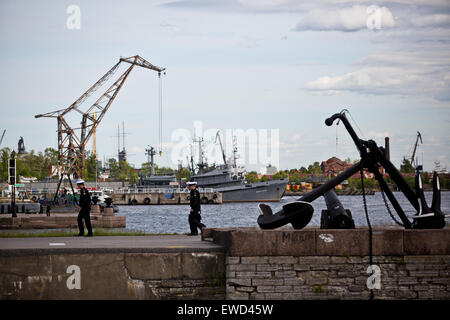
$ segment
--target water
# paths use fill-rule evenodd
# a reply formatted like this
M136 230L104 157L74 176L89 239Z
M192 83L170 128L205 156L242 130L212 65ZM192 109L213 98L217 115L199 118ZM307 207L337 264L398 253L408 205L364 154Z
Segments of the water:
M189 211L189 205L150 205L148 206L121 206L117 214L126 216L127 229L144 231L151 233L189 233L188 217ZM202 222L208 227L257 227L257 218L259 214L256 201L247 203L226 203L219 205L202 205ZM374 195L366 196L369 215L372 226L383 225L396 225L388 214L380 192ZM351 210L356 226L367 226L364 210L362 196L338 196L345 209ZM314 208L313 218L307 226L320 226L320 220L321 210L326 209L325 200L321 197L312 203ZM394 192L396 198L407 215L411 216L416 213L402 193ZM450 192L441 192L441 208L444 213L450 213ZM297 197L283 197L279 203L268 203L275 212L285 204L299 198ZM425 196L429 205L431 206L432 192L425 192ZM392 214L400 221L394 209L390 206Z

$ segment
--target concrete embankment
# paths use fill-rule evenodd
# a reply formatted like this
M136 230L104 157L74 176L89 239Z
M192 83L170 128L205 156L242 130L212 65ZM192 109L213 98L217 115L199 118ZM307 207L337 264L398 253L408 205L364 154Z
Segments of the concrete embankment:
M9 238L0 240L0 299L231 299L369 299L372 289L375 299L450 299L450 229L430 230L406 230L399 228L386 227L373 229L372 240L373 260L370 264L369 232L367 228L359 228L352 230L326 230L317 228L265 230L255 228L205 229L201 237L169 236L69 238Z
M73 214L71 213L51 213L50 217L45 214L17 214L17 217L13 218L11 214L4 214L0 215L0 229L43 229L66 228L77 228L77 213ZM109 216L101 214L91 214L91 223L94 228L126 228L126 217L117 215L113 216Z
M135 237L53 238L9 238L0 240L0 299L224 299L224 251L222 247L208 242L201 242L200 237L176 236L139 236Z

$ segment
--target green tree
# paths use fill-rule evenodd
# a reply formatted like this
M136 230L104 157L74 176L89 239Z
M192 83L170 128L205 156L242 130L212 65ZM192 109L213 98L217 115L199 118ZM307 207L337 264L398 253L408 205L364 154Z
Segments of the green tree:
M121 181L127 181L131 184L135 184L136 183L138 179L138 175L135 170L128 162L124 161L120 161L119 163L114 159L110 159L109 161L110 169L110 173L111 179ZM110 160L115 160L113 161Z
M95 181L98 174L98 164L96 155L89 153L86 160L85 165L85 180L88 181Z
M408 159L404 159L403 162L403 163L400 167L400 172L405 173L413 173L415 172L414 168Z
M322 173L322 170L319 162L315 161L317 162L315 162L311 165L309 165L307 170L308 172L306 173L311 173L311 174L315 173L319 174L317 173Z
M279 171L273 175L272 176L272 180L278 180L276 179L286 178L288 177L288 173L284 171Z
M189 169L185 167L181 167L181 169L176 171L176 176L178 181L182 181L180 180L184 178L188 181L190 180L190 175L191 173Z
M246 174L245 179L248 182L246 183L251 183L259 181L258 176L256 175L258 175L256 171L251 171Z
M0 154L1 158L0 169L0 181L7 181L8 177L8 160L10 156L10 152L11 152L9 148L2 148Z

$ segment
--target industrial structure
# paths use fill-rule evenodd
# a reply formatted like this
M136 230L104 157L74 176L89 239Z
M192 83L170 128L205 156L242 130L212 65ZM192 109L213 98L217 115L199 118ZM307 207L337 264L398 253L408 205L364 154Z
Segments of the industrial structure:
M135 65L156 71L160 80L165 69L156 66L152 64L138 55L127 58L120 58L118 62L105 74L73 103L69 107L48 113L36 115L35 118L48 117L57 119L58 145L58 173L61 182L65 175L73 174L75 178L84 177L85 161L86 154L85 149L86 145L91 137L95 134L96 129L102 120ZM82 103L92 94L111 78L122 62L131 64L119 78L84 112L81 108ZM67 117L70 113L75 111L81 114L81 128L73 128L68 124Z

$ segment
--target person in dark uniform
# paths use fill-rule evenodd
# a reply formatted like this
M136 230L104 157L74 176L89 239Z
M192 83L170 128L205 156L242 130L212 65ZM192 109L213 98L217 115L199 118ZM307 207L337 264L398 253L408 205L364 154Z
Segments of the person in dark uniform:
M84 232L83 219L84 219L88 232L86 236L91 238L93 235L92 228L90 220L91 198L89 193L87 189L86 189L84 185L84 181L80 179L77 182L78 187L80 188L80 193L79 204L78 208L80 209L77 220L78 224L79 232L78 236L84 236Z
M201 211L200 202L200 194L198 190L196 188L196 182L188 182L187 184L188 188L190 191L190 212L188 221L189 221L190 228L191 232L190 235L198 235L198 231L197 228L201 230L206 226L199 221L201 221L201 217L200 213Z

